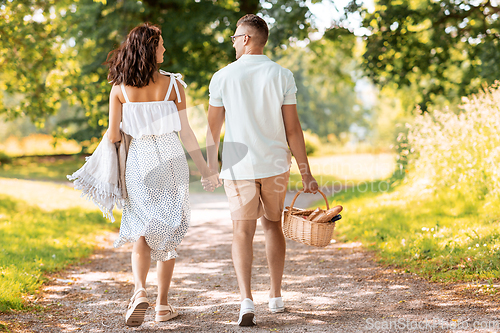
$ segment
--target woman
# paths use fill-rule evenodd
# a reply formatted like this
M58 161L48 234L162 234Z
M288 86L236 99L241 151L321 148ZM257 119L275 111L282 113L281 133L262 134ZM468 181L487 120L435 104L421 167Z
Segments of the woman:
M127 157L125 179L128 196L124 205L119 236L113 246L118 247L128 242L133 242L132 265L135 287L126 315L126 324L130 326L140 326L144 320L145 312L149 305L145 288L147 274L152 260L157 261L158 286L158 297L156 301L156 321L166 321L177 316L178 312L168 303L168 293L177 254L176 248L187 232L190 217L189 198L189 172L185 155L176 132L178 132L183 143L202 175L205 189L211 191L220 184L217 175L210 176L210 171L202 155L194 134L189 125L185 110L186 102L181 75L159 71L159 64L163 62L164 47L160 29L146 22L131 30L123 44L116 50L110 53L107 63L109 70L108 80L113 85L110 95L108 138L114 143L121 140L120 123L122 131L132 136Z

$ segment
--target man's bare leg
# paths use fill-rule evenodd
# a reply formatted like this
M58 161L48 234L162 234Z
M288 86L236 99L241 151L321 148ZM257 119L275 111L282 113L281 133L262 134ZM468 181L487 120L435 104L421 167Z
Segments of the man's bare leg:
M284 268L286 249L286 243L282 229L281 221L270 221L263 216L261 220L265 236L265 242L266 254L270 273L271 285L269 297L272 298L281 297L281 287Z
M256 220L233 220L233 231L232 254L233 263L235 270L241 295L241 300L248 298L253 300L251 289L251 277L253 257L253 240L256 228Z

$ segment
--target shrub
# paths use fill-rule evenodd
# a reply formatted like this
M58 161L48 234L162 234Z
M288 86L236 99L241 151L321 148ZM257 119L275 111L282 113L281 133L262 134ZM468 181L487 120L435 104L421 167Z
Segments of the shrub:
M500 85L496 84L475 95L462 99L461 110L458 114L448 110L430 112L416 117L414 124L409 125L408 142L406 149L402 150L401 155L409 157L409 176L411 183L420 184L434 191L450 189L468 195L472 195L477 199L483 199L488 196L495 196L497 199L500 192L500 129Z
M10 164L12 162L12 158L6 154L4 152L0 151L0 166L1 166L5 164Z
M309 130L303 131L304 135L304 136L306 152L307 155L312 155L319 150L321 146L321 142L320 139L317 134L313 133Z
M433 281L449 282L454 281L492 281L500 275L500 233L498 229L498 218L500 214L500 167L497 163L500 159L500 85L495 85L462 101L460 112L456 113L448 110L435 111L417 116L412 124L406 124L407 134L401 133L397 139L402 173L407 175L405 183L386 193L361 192L358 187L336 194L336 200L342 202L345 216L349 216L349 223L340 223L337 231L342 240L357 240L378 251L377 256L382 263L402 268L407 272L421 275ZM497 288L481 289L490 293L498 293Z

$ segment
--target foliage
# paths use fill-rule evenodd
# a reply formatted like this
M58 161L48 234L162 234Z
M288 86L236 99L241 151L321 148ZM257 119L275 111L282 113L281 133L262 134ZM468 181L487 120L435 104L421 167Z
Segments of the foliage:
M444 99L452 103L462 96L478 90L484 82L491 84L498 78L500 59L499 44L500 22L498 15L500 8L497 2L485 0L475 2L447 0L440 1L424 0L405 1L393 0L377 0L373 11L360 5L361 1L352 0L347 8L347 20L355 14L362 16L362 26L367 31L364 37L366 44L363 66L370 77L376 82L382 85L392 83L400 87L410 87L413 94L411 103L406 107L413 109L413 104L418 103L424 112L431 105L447 103Z
M162 67L169 71L183 73L187 82L192 83L191 88L206 99L207 87L211 75L222 66L234 60L234 53L229 37L234 30L236 21L246 13L261 13L271 24L270 50L278 48L292 37L303 39L309 30L309 13L304 1L279 0L275 1L243 0L238 1L156 0L131 1L111 0L81 0L77 2L68 0L18 0L0 2L0 29L2 36L0 43L0 87L0 112L4 113L11 119L21 116L28 116L42 127L47 116L57 112L65 100L85 112L74 112L73 117L62 122L56 132L60 136L69 137L81 141L100 136L107 125L107 106L110 87L106 80L107 70L102 64L111 50L119 45L130 29L142 22L148 21L161 26L167 52ZM77 126L68 130L69 125Z
M3 165L8 164L12 162L12 158L6 154L2 151L0 151L0 168Z
M401 184L401 177L392 177L388 193L367 195L354 190L336 197L340 200L344 199L345 215L349 217L349 223L340 224L339 231L346 239L357 239L378 250L382 262L398 266L436 281L448 281L463 280L468 281L498 278L500 263L500 233L497 227L500 214L499 206L500 171L498 164L500 149L500 118L499 114L500 88L496 84L475 95L465 98L459 114L446 110L429 112L416 117L413 124L407 124L408 134L399 136L399 146L402 160L408 163L405 167L408 176L400 186L395 188L395 184Z
M393 85L389 84L378 89L377 101L373 107L373 115L371 124L372 128L372 132L370 138L375 146L393 150L395 142L405 123L413 121L413 113L406 112L407 106L412 105L413 111L416 105L410 100L415 95L410 92L408 88L402 88L398 89Z
M321 145L321 142L318 136L310 131L311 130L305 130L307 131L303 131L305 144L306 152L307 155L312 155L316 152L317 152Z
M0 313L12 309L22 309L25 305L22 299L23 295L35 292L45 280L44 274L58 270L71 263L90 254L93 248L96 233L105 230L116 229L116 225L108 224L100 212L89 212L79 209L62 210L47 212L6 196L0 195L0 241L2 248L0 255Z
M309 129L322 137L332 135L337 139L348 132L353 123L363 126L368 126L367 117L369 113L362 105L355 90L355 84L359 74L357 61L351 50L343 50L338 41L334 42L326 39L311 42L305 47L290 47L278 54L280 64L293 72L298 90L297 95L297 103L299 116L304 129ZM351 43L350 48L355 46Z
M467 197L482 199L493 197L500 198L500 168L498 162L500 158L500 88L497 84L469 98L465 98L461 106L462 112L457 114L448 110L441 111L436 110L427 114L417 116L413 124L409 125L408 146L402 152L403 157L409 156L410 170L410 181L417 186L437 193L444 189L452 189Z
M61 49L60 33L68 28L60 13L68 1L42 0L33 1L25 0L17 1L2 1L0 7L0 30L2 34L0 41L0 90L4 96L0 96L0 106L3 112L10 118L22 115L29 115L34 119L40 119L38 124L42 126L44 116L54 114L60 106L60 101L66 97L66 91L58 85L64 75L74 74L72 70L72 64L67 62L68 54ZM39 22L32 19L43 8L52 8L50 13L46 13L45 22ZM6 96L11 95L11 100L6 104Z

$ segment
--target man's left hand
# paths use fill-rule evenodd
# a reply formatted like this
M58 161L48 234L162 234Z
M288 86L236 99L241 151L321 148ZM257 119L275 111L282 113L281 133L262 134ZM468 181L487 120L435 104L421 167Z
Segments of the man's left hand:
M315 193L317 192L319 187L317 182L313 176L309 174L307 174L302 176L302 181L304 192L305 193Z

